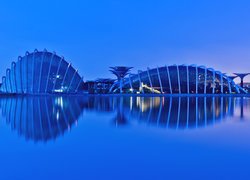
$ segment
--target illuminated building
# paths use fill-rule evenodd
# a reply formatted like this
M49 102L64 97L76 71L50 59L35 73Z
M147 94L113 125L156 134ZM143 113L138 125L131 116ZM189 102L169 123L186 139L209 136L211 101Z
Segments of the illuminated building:
M71 64L66 61L63 57L60 57L54 53L48 52L46 50L40 51L35 50L35 51L31 53L27 52L23 57L19 56L17 62L11 62L11 68L6 70L6 75L2 77L2 84L0 90L2 93L13 94L37 94L60 93L65 93L70 94L79 92L80 86L83 82L82 78L79 76L78 71L73 68Z
M247 93L244 89L237 85L235 83L233 80L224 74L211 68L207 68L204 66L189 65L191 66L183 65L174 65L170 66L158 67L150 70L149 68L145 71L138 71L138 73L133 75L129 75L129 77L124 79L122 87L124 93L150 94L229 94L236 93L234 94L243 93ZM119 83L118 81L109 92L118 93L120 88Z

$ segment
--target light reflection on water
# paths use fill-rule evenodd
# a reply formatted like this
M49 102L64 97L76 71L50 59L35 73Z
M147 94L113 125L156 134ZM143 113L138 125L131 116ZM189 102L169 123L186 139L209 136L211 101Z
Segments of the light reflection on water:
M6 97L0 99L0 107L2 116L13 131L17 131L20 136L24 136L26 140L41 141L47 141L59 137L76 125L83 112L95 112L97 115L101 113L115 113L114 117L109 120L116 126L130 125L134 122L143 123L147 125L161 127L161 128L182 130L185 129L191 129L204 127L219 123L227 117L237 117L243 119L248 116L250 100L246 98L224 97L118 97L96 96L85 97L71 96L26 96L22 97Z
M164 97L144 97L72 96L25 96L23 97L0 97L0 179L34 179L38 180L51 179L133 179L156 180L164 179L209 179L249 179L250 145L249 141L250 129L250 98L224 97Z

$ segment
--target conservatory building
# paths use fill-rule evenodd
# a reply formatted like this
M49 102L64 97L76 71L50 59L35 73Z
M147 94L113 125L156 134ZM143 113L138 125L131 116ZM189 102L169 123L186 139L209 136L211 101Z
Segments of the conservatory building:
M148 68L144 71L140 71L136 74L130 74L132 67L120 66L110 67L110 71L116 76L116 79L100 78L94 81L89 81L83 82L83 80L76 69L62 57L59 56L55 53L48 52L47 50L41 51L36 50L31 53L27 52L23 57L19 56L17 62L12 62L11 67L6 70L6 74L2 78L2 82L0 85L0 93L5 94L55 94L59 93L68 94L84 93L103 94L124 93L139 94L236 94L247 93L245 89L234 83L233 78L211 68L208 68L204 66L190 65L175 65L158 67L151 69Z
M48 52L46 51L48 50L40 51L35 50L35 51L31 53L27 52L23 57L19 56L17 62L12 62L11 66L12 67L6 70L6 75L2 77L2 83L0 89L1 93L12 94L37 94L60 93L68 93L70 94L79 92L80 87L83 83L83 81L79 74L77 70L73 68L71 64L66 61L63 57L60 57L54 53Z
M126 79L125 77L121 88L119 82L113 85L109 92L116 93L122 92L125 93L148 94L213 94L230 94L247 93L244 89L237 85L235 83L233 80L224 74L211 68L206 68L205 66L187 65L174 65L170 66L159 67L152 69L148 69L144 71L140 71L136 74L130 74Z

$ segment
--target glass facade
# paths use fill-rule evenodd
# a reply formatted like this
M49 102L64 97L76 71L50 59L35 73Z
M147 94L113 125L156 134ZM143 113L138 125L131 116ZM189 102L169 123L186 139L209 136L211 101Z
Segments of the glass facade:
M1 92L5 93L16 94L36 94L59 93L75 93L79 92L79 87L83 81L78 72L78 71L73 68L70 63L66 62L63 57L60 57L54 53L48 52L45 50L40 52L36 50L32 53L27 52L24 57L19 57L17 62L12 62L11 68L6 70L6 75L2 79L2 84L0 88Z
M148 69L145 71L139 71L138 74L132 75L124 79L123 86L122 88L124 93L151 94L149 93L166 94L229 94L246 93L241 87L237 85L227 76L218 71L216 71L211 68L207 68L204 66L200 66L192 65L188 66L184 65L173 65L171 66L159 67L152 69ZM120 89L117 83L110 91L114 93L119 93Z

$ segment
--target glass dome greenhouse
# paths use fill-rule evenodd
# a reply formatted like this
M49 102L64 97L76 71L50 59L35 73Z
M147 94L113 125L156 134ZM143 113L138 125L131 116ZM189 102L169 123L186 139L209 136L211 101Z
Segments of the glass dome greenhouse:
M73 68L71 64L66 61L63 57L60 57L54 53L48 52L46 50L42 51L35 50L35 51L31 53L27 52L23 57L19 56L17 62L11 62L11 68L6 70L6 75L2 77L2 84L0 90L2 93L13 94L38 94L61 93L78 93L80 85L83 81L79 74L77 70Z

